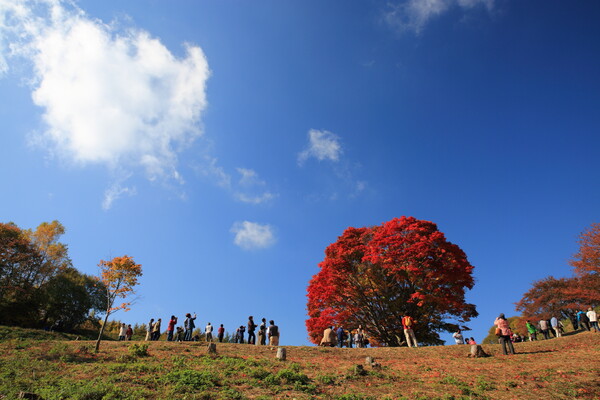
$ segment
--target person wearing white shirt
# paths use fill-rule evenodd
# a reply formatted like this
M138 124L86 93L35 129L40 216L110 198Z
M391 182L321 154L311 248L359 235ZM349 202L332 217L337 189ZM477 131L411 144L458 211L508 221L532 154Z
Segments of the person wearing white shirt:
M590 306L586 314L590 322L591 327L593 328L595 332L596 332L600 331L600 329L598 323L598 319L596 311L594 311Z

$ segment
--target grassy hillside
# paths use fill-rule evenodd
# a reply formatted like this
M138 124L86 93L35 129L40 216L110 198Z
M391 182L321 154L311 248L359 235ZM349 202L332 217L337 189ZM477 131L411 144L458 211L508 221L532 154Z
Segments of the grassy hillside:
M45 399L280 399L337 399L341 400L380 399L600 399L600 333L586 332L552 340L514 344L518 354L514 356L502 356L498 345L483 345L492 358L467 359L468 346L450 346L412 349L406 348L347 349L287 346L288 359L284 363L275 359L276 348L234 344L217 344L218 355L213 357L206 355L206 345L202 343L179 343L151 342L146 352L144 342L103 342L99 355L92 354L93 342L48 339L36 340L30 335L0 340L0 398L13 399L22 391L34 393ZM365 356L375 357L381 368L373 368L365 364ZM359 364L364 366L364 372L357 368Z

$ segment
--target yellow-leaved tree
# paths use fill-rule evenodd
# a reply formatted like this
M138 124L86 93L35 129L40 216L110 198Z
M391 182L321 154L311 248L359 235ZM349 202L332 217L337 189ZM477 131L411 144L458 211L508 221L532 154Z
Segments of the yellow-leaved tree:
M109 261L101 260L99 264L101 271L100 279L106 288L107 299L106 312L104 322L101 327L95 348L95 352L99 352L100 343L105 326L109 316L115 312L121 309L128 311L131 301L125 301L119 305L115 305L116 300L120 298L124 300L128 296L134 294L134 288L138 283L138 279L142 274L141 264L136 264L132 257L125 255L121 257L116 257Z

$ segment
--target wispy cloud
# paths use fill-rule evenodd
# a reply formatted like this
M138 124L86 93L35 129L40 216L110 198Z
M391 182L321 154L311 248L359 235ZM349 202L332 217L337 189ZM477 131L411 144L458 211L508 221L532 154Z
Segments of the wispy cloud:
M238 189L235 191L234 196L238 201L251 204L260 204L268 202L274 199L277 195L265 189L266 187L266 182L260 178L258 174L254 170L245 168L237 168L237 172L241 175L238 184Z
M37 141L64 159L78 165L103 164L112 169L134 170L140 168L150 180L164 179L184 183L177 169L179 151L202 134L199 125L202 111L207 107L206 82L210 74L208 63L201 47L185 44L185 57L177 58L160 41L141 29L133 28L123 31L89 16L70 2L58 0L1 0L0 5L0 72L6 73L13 60L24 59L32 65L31 89L33 102L42 109L45 127ZM109 188L108 193L119 192ZM109 207L113 201L104 201Z
M333 133L325 130L319 130L311 129L308 133L308 140L309 142L307 146L298 156L298 164L301 165L309 158L315 158L320 161L327 160L335 162L339 161L340 156L342 152L342 148L339 137Z
M104 198L102 203L102 207L105 211L111 208L114 201L125 195L132 196L136 195L137 191L135 187L125 187L119 182L115 182L105 191Z
M407 0L405 1L389 3L389 7L384 16L385 21L396 30L403 31L411 31L417 34L421 33L427 23L432 19L443 14L454 7L457 7L463 10L467 10L482 6L490 10L493 8L495 0Z
M234 243L238 246L246 250L261 249L267 248L273 245L276 241L273 227L266 224L262 225L258 223L246 221L241 222L236 222L231 229L231 232L235 234Z
M207 178L213 181L220 187L228 191L235 200L244 203L257 205L270 202L279 195L267 189L267 183L259 175L256 171L246 168L235 168L239 176L238 180L234 179L219 163L217 159L213 157L207 156L201 162L197 162L192 165L192 169L199 175Z
M356 179L356 172L360 169L360 165L349 161L347 157L343 157L343 151L340 137L336 134L326 130L319 130L311 129L308 133L308 144L306 148L298 154L298 165L302 168L308 159L314 158L320 161L327 160L332 162L325 167L319 167L319 174L326 173L326 170L330 170L333 175L333 178L326 189L320 189L319 194L309 194L306 198L311 202L323 200L335 201L342 197L341 194L345 197L356 197L364 192L369 187L366 181Z

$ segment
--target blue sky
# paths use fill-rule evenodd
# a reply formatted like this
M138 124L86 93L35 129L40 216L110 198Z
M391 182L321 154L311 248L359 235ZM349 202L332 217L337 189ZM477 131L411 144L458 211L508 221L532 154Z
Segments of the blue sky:
M0 201L0 219L29 229L56 218L67 227L66 241L76 268L96 275L99 260L127 254L143 265L144 273L133 310L114 317L131 323L197 311L202 327L209 321L232 329L246 322L248 314L275 320L282 330L282 345L306 344L306 287L326 249L349 226L370 226L404 215L435 222L451 241L462 247L475 267L476 284L467 299L477 305L480 317L471 322L472 335L481 341L498 312L514 315L514 304L536 279L569 275L568 259L577 250L576 235L598 219L600 148L600 4L586 1L441 0L376 2L310 1L283 2L97 1L62 2L1 0L0 5L0 178L4 185Z

